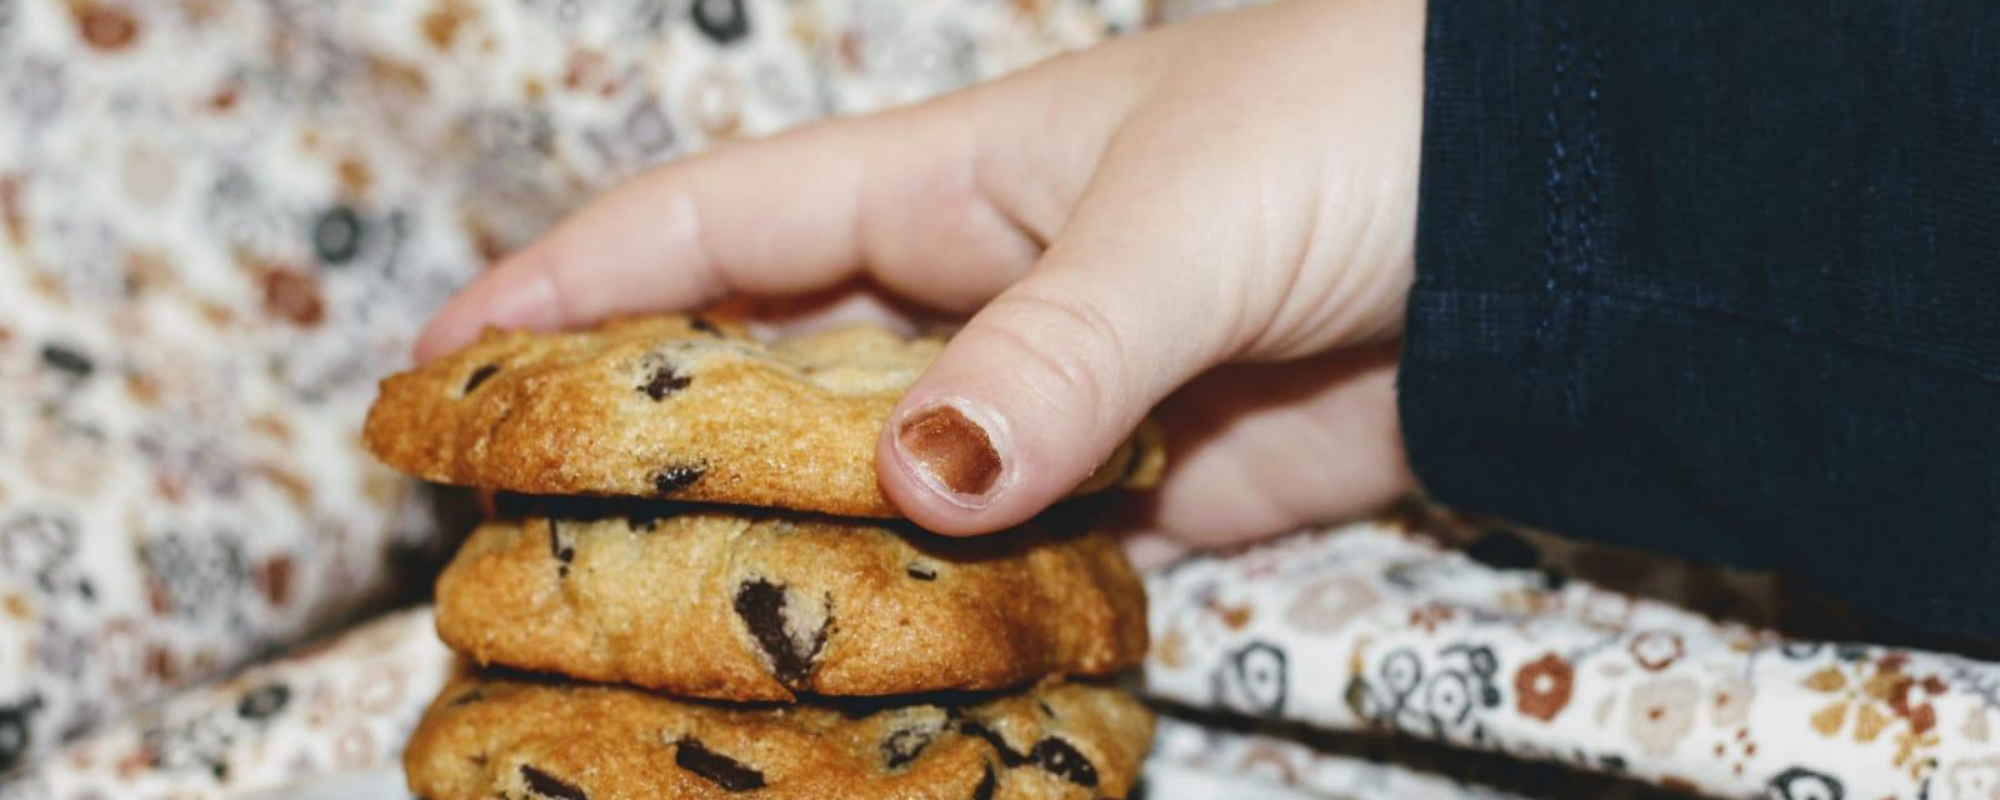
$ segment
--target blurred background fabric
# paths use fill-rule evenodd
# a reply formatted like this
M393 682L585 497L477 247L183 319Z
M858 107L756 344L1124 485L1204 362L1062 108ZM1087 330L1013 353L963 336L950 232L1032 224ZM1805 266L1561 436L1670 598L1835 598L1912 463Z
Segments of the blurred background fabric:
M452 666L419 605L461 525L456 500L387 472L359 447L358 426L380 376L406 365L409 342L430 311L479 270L598 192L652 165L808 121L908 103L1158 22L1233 5L1185 0L354 0L0 0L0 632L0 798L277 798L335 778L379 789L416 717ZM1143 679L1166 713L1152 770L1154 797L1201 797L1221 786L1244 797L1543 797L2000 798L2000 669L1959 643L1918 641L1763 577L1725 574L1411 508L1378 520L1186 561L1152 575L1154 651Z

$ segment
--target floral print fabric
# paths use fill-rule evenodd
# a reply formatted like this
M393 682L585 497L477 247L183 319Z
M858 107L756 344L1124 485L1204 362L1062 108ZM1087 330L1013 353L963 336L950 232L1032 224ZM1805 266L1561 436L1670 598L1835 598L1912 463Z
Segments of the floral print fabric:
M1230 3L1121 0L356 0L0 0L0 726L0 798L284 797L322 780L392 778L402 738L450 665L421 610L386 615L329 644L163 699L423 592L455 529L448 504L374 465L355 440L376 377L400 367L417 325L486 261L524 242L593 194L652 164L817 118L910 102L1150 23ZM1155 645L1145 685L1168 709L1152 769L1154 797L1658 797L1658 786L1728 798L2000 798L2000 669L1986 662L1888 646L1811 644L1754 624L1717 622L1660 599L1722 596L1732 617L1777 622L1796 598L1779 588L1627 558L1599 583L1567 576L1591 551L1467 529L1444 517L1418 515L1324 531L1181 563L1151 577Z
M1390 520L1300 535L1228 556L1194 558L1154 576L1149 584L1155 648L1146 669L1151 695L1188 706L1298 723L1313 730L1391 733L1721 797L1820 798L1991 798L2000 769L2000 664L1888 646L1830 644L1785 638L1766 629L1713 620L1666 603L1613 591L1547 570L1494 568L1439 543L1462 537L1445 518L1420 522ZM1661 560L1662 572L1687 572Z
M4 800L100 800L158 798L284 797L330 777L395 769L402 749L420 714L443 685L454 663L451 655L435 637L427 609L392 613L319 648L251 669L223 683L184 694L65 747L58 756L38 762L0 788Z

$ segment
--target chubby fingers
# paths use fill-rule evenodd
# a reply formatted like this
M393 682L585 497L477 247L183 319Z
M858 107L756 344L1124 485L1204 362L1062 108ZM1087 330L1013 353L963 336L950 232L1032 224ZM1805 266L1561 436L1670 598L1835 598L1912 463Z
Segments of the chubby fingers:
M952 231L931 236L954 237L964 256L952 265L965 272L994 270L1033 257L1020 233L967 186L949 184L961 179L968 146L947 116L907 114L836 121L769 139L729 147L648 173L600 197L530 246L510 256L446 304L418 341L420 361L462 346L488 326L548 330L578 327L621 314L694 307L732 293L787 294L823 289L853 277L869 251L871 191L951 194ZM889 158L883 138L893 133L904 155Z

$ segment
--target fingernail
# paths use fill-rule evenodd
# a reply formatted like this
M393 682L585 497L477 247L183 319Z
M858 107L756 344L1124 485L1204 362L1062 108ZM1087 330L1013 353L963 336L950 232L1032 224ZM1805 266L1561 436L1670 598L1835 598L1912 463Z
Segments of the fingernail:
M939 405L910 416L900 425L897 435L898 446L908 463L914 466L932 486L961 500L982 497L992 489L1002 472L1002 462L986 430L951 405Z

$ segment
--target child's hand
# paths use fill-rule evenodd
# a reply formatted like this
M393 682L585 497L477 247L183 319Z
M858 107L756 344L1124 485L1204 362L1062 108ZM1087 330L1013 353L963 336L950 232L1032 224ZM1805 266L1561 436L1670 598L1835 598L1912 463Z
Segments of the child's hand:
M1422 90L1423 4L1418 0L1293 0L1123 39L910 109L822 124L669 165L608 194L474 284L439 314L418 345L423 358L466 344L486 324L547 329L584 325L614 314L696 307L732 293L791 295L864 276L915 301L972 317L901 403L877 451L886 494L920 525L952 534L990 531L1022 521L1068 493L1164 397L1181 390L1160 412L1174 434L1174 465L1158 497L1157 527L1200 542L1231 540L1368 509L1411 487L1396 419L1392 376L1413 260Z

